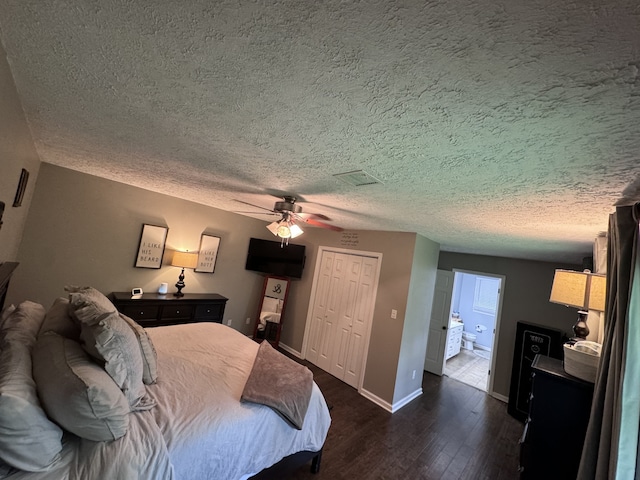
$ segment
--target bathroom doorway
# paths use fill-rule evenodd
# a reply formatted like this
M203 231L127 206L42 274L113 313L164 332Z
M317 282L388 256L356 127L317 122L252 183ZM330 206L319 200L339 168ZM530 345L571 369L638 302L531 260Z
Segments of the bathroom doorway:
M491 393L494 388L490 372L493 371L495 359L495 339L498 331L502 289L504 281L503 276L477 272L454 270L454 277L450 311L449 327L447 333L447 344L445 351L443 374L464 383L484 391Z

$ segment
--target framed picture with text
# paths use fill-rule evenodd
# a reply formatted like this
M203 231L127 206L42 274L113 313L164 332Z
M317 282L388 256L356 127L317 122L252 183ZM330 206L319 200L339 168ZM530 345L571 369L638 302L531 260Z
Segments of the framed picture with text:
M214 273L214 272L220 241L220 237L202 234L198 256L198 262L194 272Z
M158 269L161 267L168 231L168 227L159 226L147 224L143 224L138 251L136 258L135 267L142 268L147 268Z

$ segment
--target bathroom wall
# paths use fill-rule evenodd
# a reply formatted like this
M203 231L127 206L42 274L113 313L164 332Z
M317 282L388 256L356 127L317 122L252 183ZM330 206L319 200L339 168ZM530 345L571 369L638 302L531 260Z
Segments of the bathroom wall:
M477 278L490 278L464 273L457 273L456 279L459 286L459 298L457 299L456 306L464 323L464 331L472 333L476 335L476 339L475 344L484 347L489 350L492 348L493 340L493 330L495 327L496 315L481 312L474 309L474 298ZM499 283L496 281L495 288L492 293L497 297ZM476 330L476 325L481 325L487 328L479 332Z

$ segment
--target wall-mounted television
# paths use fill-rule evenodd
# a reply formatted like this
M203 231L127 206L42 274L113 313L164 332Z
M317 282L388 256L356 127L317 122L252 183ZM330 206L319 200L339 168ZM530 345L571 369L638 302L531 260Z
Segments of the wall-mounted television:
M305 262L305 246L293 244L283 245L278 241L274 241L255 238L251 238L249 245L246 262L245 269L269 274L289 277L294 278L301 278Z

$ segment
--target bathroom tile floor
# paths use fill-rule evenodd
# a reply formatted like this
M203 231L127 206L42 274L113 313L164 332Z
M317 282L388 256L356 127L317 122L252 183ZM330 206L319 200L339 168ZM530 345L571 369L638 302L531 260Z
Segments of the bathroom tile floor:
M473 351L465 349L461 349L459 354L447 360L443 371L444 375L481 390L486 391L488 380L488 371L490 367L490 359L484 358L478 355Z

